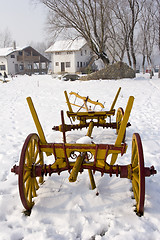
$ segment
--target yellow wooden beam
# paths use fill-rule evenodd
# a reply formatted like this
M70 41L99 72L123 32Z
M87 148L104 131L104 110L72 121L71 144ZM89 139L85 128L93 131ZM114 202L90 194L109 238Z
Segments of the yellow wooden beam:
M68 96L67 91L64 91L65 96L68 107L70 112L73 112L70 102Z
M114 100L111 106L110 111L113 110L116 103L118 97L121 90L121 87L119 87L119 88L116 95Z
M80 154L77 158L75 163L70 174L69 178L69 182L75 182L77 179L78 173L80 169L81 165L83 161L83 156L81 155Z
M123 119L121 123L121 124L118 134L115 144L116 147L117 145L117 147L121 145L123 139L127 124L130 114L133 104L134 100L134 97L132 96L130 96L126 107ZM111 159L110 165L114 165L117 159L118 154L117 153L113 153Z
M70 175L69 177L69 181L71 182L75 182L77 179L78 173L85 157L85 154L87 153L83 152L82 154L78 156L72 170ZM91 188L94 189L96 188L96 186L93 175L92 171L89 169L88 171L91 184ZM89 125L88 132L87 131L87 136L91 137L92 131L93 131L94 123L91 121Z
M73 112L70 101L69 100L67 92L68 91L64 91L65 96L66 100L69 110L69 112ZM75 117L72 117L73 121L75 121Z
M92 104L102 106L100 107L104 108L104 105L102 103L95 101L92 100L86 97L83 97L78 94L74 92L71 92L68 94L73 95L74 95L80 99L82 99L84 101L88 100L86 101Z
M37 114L32 101L31 97L27 97L26 100L27 98L27 102L29 106L32 116L38 132L40 139L41 143L43 144L47 143L43 130L41 125Z
M96 188L96 186L94 178L92 171L93 170L88 169L89 176L92 190ZM89 127L87 132L87 136L91 137L94 126L94 124L92 120L89 125Z

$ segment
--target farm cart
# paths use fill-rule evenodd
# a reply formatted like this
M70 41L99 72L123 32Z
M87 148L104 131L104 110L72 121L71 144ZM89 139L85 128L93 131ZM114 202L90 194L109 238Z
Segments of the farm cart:
M67 111L67 115L71 121L71 125L65 125L65 129L62 130L64 131L68 131L72 130L85 128L89 127L90 121L91 119L94 123L94 126L106 128L111 128L116 129L116 131L117 135L120 127L120 126L124 113L124 112L123 108L119 107L117 111L116 118L116 122L111 122L111 117L115 115L115 111L114 107L118 98L119 94L121 90L121 86L117 92L112 104L109 110L106 111L103 104L98 101L99 100L95 101L91 100L87 95L87 97L83 97L79 95L80 94L74 92L70 92L70 96L69 98L68 95L66 91L64 92L69 111ZM61 126L56 126L52 129L61 131ZM76 111L73 111L72 106L77 107ZM95 110L97 106L102 109L98 110L100 111ZM79 124L74 124L75 120L79 121ZM70 97L71 97L75 96L74 100L72 97L72 102L70 101ZM126 127L130 126L130 125L129 121L126 126ZM124 132L123 143L125 140L125 134ZM77 104L76 100L79 100L78 104Z
M43 183L43 177L48 175L51 176L51 174L56 173L60 174L63 171L69 171L69 181L72 182L76 181L79 172L83 172L84 169L88 169L90 177L92 188L95 188L95 184L93 174L97 171L101 172L102 177L105 174L120 176L120 178L127 178L132 180L133 191L136 202L136 209L139 216L143 215L144 210L145 190L145 178L157 173L153 166L149 168L144 166L143 150L140 137L138 133L133 134L132 145L131 163L127 165L115 165L118 155L126 153L127 148L127 144L122 142L133 103L134 97L131 96L128 101L120 126L115 144L101 144L87 143L89 144L78 143L72 144L66 143L65 134L63 130L66 127L64 121L63 112L61 112L62 121L61 130L63 133L63 143L49 143L47 142L36 112L32 101L30 97L27 98L30 110L37 129L38 135L35 133L29 135L25 141L21 153L19 166L14 165L11 171L18 175L19 192L22 203L26 210L30 212L34 204L33 198L37 196L37 191L39 188L39 184ZM54 156L54 163L48 165L44 163L43 154L44 152L47 156L52 155ZM93 121L90 121L88 128L87 136L91 136L94 125ZM107 162L109 154L111 157L110 163Z

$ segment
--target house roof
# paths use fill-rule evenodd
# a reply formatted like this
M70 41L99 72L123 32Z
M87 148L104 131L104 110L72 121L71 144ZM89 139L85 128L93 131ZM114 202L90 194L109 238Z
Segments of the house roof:
M8 55L18 51L23 51L23 50L27 51L31 51L32 50L37 57L38 55L41 56L41 62L45 61L49 62L51 61L37 51L30 46L26 46L24 47L18 47L14 48L12 47L4 48L0 48L0 55L1 57L5 57L8 56Z
M13 47L1 48L0 49L0 56L4 56L3 57L7 56L12 53L16 51L21 51L26 48L28 47L26 46L24 47L17 47L14 49Z
M79 50L87 43L85 39L83 38L78 38L74 40L61 40L57 41L46 50L47 51L44 51L50 53L48 52L63 51L77 51Z

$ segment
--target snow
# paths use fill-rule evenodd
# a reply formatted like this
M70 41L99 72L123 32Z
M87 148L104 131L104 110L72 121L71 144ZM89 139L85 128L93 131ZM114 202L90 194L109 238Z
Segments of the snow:
M12 53L16 51L21 51L26 48L26 46L24 47L17 47L14 49L13 47L1 48L0 49L0 56L4 57L7 56Z
M86 40L83 38L76 38L78 39L70 40L71 39L65 40L61 40L57 41L46 50L45 52L66 51L75 51L79 50L86 44Z
M83 144L91 144L92 142L92 141L91 137L85 136L84 136L80 138L76 141L76 143Z
M0 82L0 165L0 240L27 240L31 239L48 240L54 239L55 240L100 240L109 239L119 240L123 239L138 240L158 240L160 236L160 180L159 173L160 167L159 163L160 157L160 79L155 75L151 80L149 74L141 75L139 73L135 79L84 81L62 81L49 75L19 76L7 83ZM54 174L50 177L45 177L45 181L38 191L38 196L35 200L35 205L32 210L31 215L27 217L23 213L23 207L20 200L18 189L18 176L11 172L12 165L19 164L19 159L22 147L26 138L30 133L37 132L34 124L26 101L26 97L31 96L48 142L62 142L62 133L52 131L52 127L61 124L60 110L68 111L64 96L64 90L79 92L80 95L89 97L94 100L98 100L105 104L105 108L109 109L116 93L120 85L122 88L115 109L119 107L125 108L130 95L135 97L134 103L130 117L131 127L127 128L127 132L126 141L128 145L127 153L119 157L117 163L122 165L129 164L131 160L131 148L132 136L134 132L138 132L141 136L144 152L145 166L149 167L153 164L157 170L157 174L146 179L145 211L143 217L139 217L135 214L134 209L135 200L131 199L132 194L131 190L131 182L127 179L106 175L102 177L100 173L95 172L95 178L97 189L91 191L88 174L88 170L78 175L78 180L74 183L70 183L68 179L69 175L67 171L60 175ZM115 131L110 129L94 128L92 137L94 142L105 143L114 143L116 138ZM75 142L79 139L84 140L87 130L67 132L67 142ZM52 157L45 157L46 164L52 162ZM65 122L69 124L69 120L65 113ZM98 196L95 194L99 192Z

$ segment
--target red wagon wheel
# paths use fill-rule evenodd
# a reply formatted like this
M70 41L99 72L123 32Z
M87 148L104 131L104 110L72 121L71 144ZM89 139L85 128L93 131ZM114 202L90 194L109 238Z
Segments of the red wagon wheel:
M118 108L116 116L116 133L118 134L121 124L124 114L124 112L123 108L119 107L121 108ZM126 130L124 134L123 141L121 142L125 142Z
M33 173L33 170L36 165L43 165L43 152L40 152L38 144L39 144L39 137L38 135L33 133L28 136L25 141L22 150L20 159L19 170L19 180L18 178L19 186L19 191L21 200L23 205L26 210L30 211L34 204L33 200L31 199L37 196L36 192L39 188L39 185L37 179L39 179L39 183L43 183L43 177L35 177Z
M136 202L136 208L137 214L138 216L142 216L144 212L144 208L145 192L145 176L144 161L143 150L142 146L141 139L138 133L134 133L133 135L132 142L132 155L131 159L132 169L132 183L133 191Z

